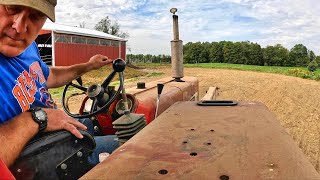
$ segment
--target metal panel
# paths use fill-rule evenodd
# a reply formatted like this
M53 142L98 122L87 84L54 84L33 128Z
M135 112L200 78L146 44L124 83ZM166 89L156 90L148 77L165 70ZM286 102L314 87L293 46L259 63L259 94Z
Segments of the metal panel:
M121 42L121 58L125 60L126 60L126 42Z
M51 37L52 50L51 54L52 58L52 66L56 66L56 62L55 51L55 34L56 33L52 32L51 33L52 39Z
M82 179L204 179L291 179L320 179L319 175L278 121L275 117L263 104L254 102L241 102L236 106L229 107L205 106L199 106L194 102L179 102L169 108L144 129L118 149L109 157L86 174Z
M160 101L158 111L158 115L160 114L168 108L173 104L178 101L189 101L194 94L198 91L198 85L199 83L197 78L193 77L183 77L184 82L176 82L172 80L174 79L170 78L165 78L155 81L146 84L146 89L138 89L134 87L129 89L127 89L127 93L132 94L136 99L139 106L135 111L135 113L140 113L145 114L146 121L149 123L154 119L156 103L157 99L157 84L160 83L164 84L164 88L160 97Z
M91 57L96 54L102 54L107 56L112 59L114 59L118 58L119 54L119 52L118 47L106 46L97 45L79 44L69 44L65 43L55 42L55 65L60 66L66 66L75 64L80 63L84 63L88 61L90 57Z

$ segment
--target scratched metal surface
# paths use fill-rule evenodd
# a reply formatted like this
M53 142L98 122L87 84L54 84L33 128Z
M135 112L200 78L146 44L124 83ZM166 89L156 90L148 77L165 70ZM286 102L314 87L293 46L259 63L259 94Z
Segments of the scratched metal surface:
M209 107L197 106L195 102L179 102L168 109L149 125L129 141L119 148L103 162L84 175L81 179L202 179L220 179L225 180L246 179L320 179L319 175L291 138L281 126L277 119L263 104L255 102L240 102L238 106L230 107Z

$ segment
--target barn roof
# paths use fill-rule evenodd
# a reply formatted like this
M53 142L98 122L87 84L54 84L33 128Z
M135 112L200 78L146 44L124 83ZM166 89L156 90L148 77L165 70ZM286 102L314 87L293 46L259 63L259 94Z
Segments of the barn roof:
M127 40L99 31L95 30L82 28L71 26L63 25L50 22L46 22L43 27L42 29L45 30L49 30L57 33L68 34L85 36L92 37L107 39L122 41L127 41Z

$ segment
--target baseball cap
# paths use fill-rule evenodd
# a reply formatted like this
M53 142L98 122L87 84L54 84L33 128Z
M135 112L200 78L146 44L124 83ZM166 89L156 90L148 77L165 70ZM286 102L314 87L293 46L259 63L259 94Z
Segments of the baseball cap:
M39 11L45 14L50 20L54 22L55 20L55 7L57 3L57 0L0 0L0 4L5 5L19 5L29 7Z

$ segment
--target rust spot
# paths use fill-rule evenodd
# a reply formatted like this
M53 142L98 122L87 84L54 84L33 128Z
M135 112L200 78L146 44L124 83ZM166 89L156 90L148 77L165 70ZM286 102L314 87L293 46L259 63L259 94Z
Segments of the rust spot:
M267 167L272 168L272 169L277 168L277 165L273 163L269 163L268 165L267 163Z
M225 175L221 175L220 178L220 180L229 180L229 176Z
M169 172L165 169L162 169L158 171L159 174L164 175L168 173Z
M197 153L196 152L192 152L191 154L190 152L190 156L197 156Z

